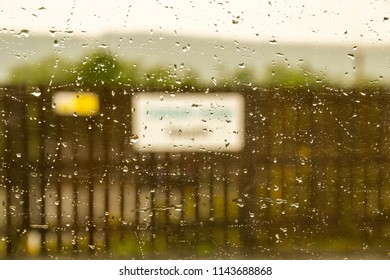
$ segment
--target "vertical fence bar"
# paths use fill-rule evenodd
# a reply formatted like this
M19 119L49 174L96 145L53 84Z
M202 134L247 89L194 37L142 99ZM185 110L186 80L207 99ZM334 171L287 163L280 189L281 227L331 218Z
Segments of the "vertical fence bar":
M214 199L215 195L214 188L214 176L215 168L214 161L211 160L211 157L207 156L207 160L208 160L210 165L209 167L208 180L209 196L209 214L208 212L209 221L208 219L209 225L209 232L210 230L209 239L209 243L214 244L215 224L215 206Z
M126 147L125 143L127 143L128 124L127 113L131 108L131 104L129 104L129 99L126 95L126 91L121 91L120 95L116 95L116 96L113 100L113 108L116 107L116 112L115 119L118 119L118 123L119 127L115 132L119 140L118 152L119 154L119 164L121 167L124 163L123 169L119 172L118 180L119 188L119 197L120 201L119 210L119 231L120 229L119 238L120 242L123 242L125 238L125 233L127 222L126 223L125 203L126 197L125 192L126 182L131 170L128 166L129 162L126 157ZM114 141L115 137L113 134L111 141Z
M38 105L38 112L39 128L38 143L39 147L38 164L38 171L40 179L39 181L40 219L40 224L47 227L46 198L45 194L46 190L47 170L45 155L45 150L47 130L46 108L47 98L45 93L42 97L37 99ZM47 239L46 230L41 230L41 254L45 255L47 252Z
M12 113L11 100L11 96L7 93L5 93L4 100L5 127L5 154L4 158L5 162L4 164L5 168L5 176L6 198L6 214L5 212L6 218L6 253L7 257L11 258L13 254L13 240L12 225L11 202L12 204L11 197L12 193L11 186L11 155L12 147L11 140L12 142L11 136L12 138L11 131L11 117Z
M227 161L226 161L222 159L222 166L223 170L222 171L223 189L223 193L224 203L223 201L224 207L223 219L224 239L224 245L226 249L228 245L228 240L229 220L229 212L228 208L229 204L228 199L229 184L228 167Z
M286 143L287 137L286 138L287 133L286 122L286 113L288 102L287 97L284 97L280 102L279 108L279 112L281 120L280 119L281 125L281 149L280 162L281 160L280 167L280 177L281 207L281 213L285 212L286 208L287 189L288 189L286 185L286 166L288 162L287 159Z
M62 198L62 185L61 172L62 172L61 168L62 164L62 152L63 130L65 128L59 117L56 117L55 120L55 153L54 157L55 159L53 163L53 167L56 173L55 186L56 195L57 199L55 202L56 208L57 230L57 251L61 253L63 246L63 240L62 236L63 232L62 221L63 221L62 216L63 203Z
M303 214L302 206L300 202L302 193L303 173L300 168L300 147L303 136L301 133L302 127L302 119L303 117L301 112L304 111L305 102L304 97L299 96L295 104L295 114L294 131L293 133L295 142L294 143L294 158L293 162L295 171L295 184L293 184L295 191L296 202L297 208L294 217L295 225L298 233L294 239L294 243L296 244L298 248L301 246L302 238L302 231L304 227L304 224L302 216Z
M23 232L27 232L30 228L30 207L29 198L30 192L28 178L29 174L28 169L28 144L29 138L27 126L27 114L28 100L27 93L24 87L20 87L18 96L20 104L20 115L21 121L19 129L21 140L21 145L20 170L22 174L20 174L21 178L22 200L23 222Z
M119 225L120 233L120 241L122 242L124 241L125 221L125 179L127 174L125 174L123 174L124 170L120 170L118 178L119 182L119 195L120 203L119 208L120 214L119 218L120 226ZM120 128L119 137L120 140L119 145L119 164L121 165L125 163L123 162L128 162L124 160L125 156L125 143L126 131L121 130ZM122 168L126 168L126 173L127 173L129 168L128 169L127 165Z
M104 92L109 97L104 100L107 106L103 108L103 118L102 122L103 126L102 132L103 158L101 163L104 173L103 177L104 195L104 245L106 253L110 253L110 232L111 228L110 223L110 159L111 161L110 152L111 145L110 140L110 136L111 126L110 122L112 114L110 109L112 105L112 101L111 94Z
M272 120L273 118L272 113L274 109L274 101L273 92L270 92L266 97L265 104L266 102L265 116L266 114L265 127L265 158L266 182L266 198L271 198L271 187L272 173L271 166L272 158L272 145L271 141L272 125ZM268 245L271 244L272 221L271 204L267 203L265 211L265 219L264 223L265 233L267 237L266 240Z
M377 101L377 105L379 109L379 114L380 118L378 138L378 147L377 164L379 169L378 172L378 178L377 182L378 186L378 192L377 196L378 202L378 214L376 220L377 233L381 237L383 229L385 218L385 212L384 202L385 192L384 193L385 180L384 182L387 173L385 171L388 164L388 154L389 154L386 150L385 139L389 139L384 135L387 135L389 131L390 120L389 117L389 110L390 108L387 96L382 92L378 97Z
M94 134L95 136L93 122L92 118L88 117L87 122L87 146L88 151L87 160L88 180L87 184L88 192L88 220L87 224L88 236L88 245L90 254L93 254L95 246L95 226L94 215L95 217L94 210L94 174L93 170L94 156Z
M73 134L74 140L72 144L72 162L73 168L72 181L73 191L72 195L73 221L73 225L72 229L73 235L73 252L75 255L79 254L79 225L80 227L79 220L79 190L80 186L79 181L79 168L80 162L78 154L79 137L80 137L78 129L74 129ZM78 127L80 123L79 120L76 120L76 127Z
M151 153L150 158L150 163L149 161L150 166L149 183L149 192L150 208L150 212L151 218L150 216L151 242L151 248L155 249L156 223L156 213L157 215L156 206L156 196L155 198L156 190L157 186L158 188L157 173L157 162L156 155L155 153Z
M343 144L342 137L342 130L340 125L341 117L341 111L344 106L342 102L342 97L336 95L335 100L335 121L336 129L335 134L336 132L337 154L335 160L336 176L335 180L336 190L336 211L335 215L336 221L336 233L341 233L341 229L342 207L343 203L342 198L342 189L343 185L342 172L344 160L344 157L341 145Z

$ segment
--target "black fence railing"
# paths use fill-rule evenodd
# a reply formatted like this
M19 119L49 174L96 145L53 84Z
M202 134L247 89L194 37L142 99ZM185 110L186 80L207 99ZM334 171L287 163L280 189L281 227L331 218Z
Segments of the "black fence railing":
M331 90L296 90L278 89L241 92L245 99L245 148L240 152L139 153L132 146L132 91L99 93L101 110L96 117L57 116L53 113L52 92L42 88L41 94L30 94L28 89L7 87L0 90L0 157L1 161L0 214L0 257L5 258L177 258L231 257L244 258L260 256L277 258L283 255L271 252L284 252L293 257L316 258L323 252L339 253L348 250L378 253L380 257L387 257L390 240L390 163L389 159L390 137L389 93Z

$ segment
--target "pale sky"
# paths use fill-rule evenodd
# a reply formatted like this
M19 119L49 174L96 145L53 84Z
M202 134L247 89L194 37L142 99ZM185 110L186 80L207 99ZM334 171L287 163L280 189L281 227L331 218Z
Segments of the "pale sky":
M62 31L71 31L89 36L95 36L101 33L126 31L131 32L151 32L166 34L215 36L236 39L261 40L265 41L274 39L280 41L320 43L331 43L390 44L390 0L328 0L324 1L308 0L200 0L135 0L131 1L123 0L64 0L60 1L48 0L0 0L0 30L4 33L11 32L15 33L23 29L30 30L32 34L39 32L47 33L51 30Z

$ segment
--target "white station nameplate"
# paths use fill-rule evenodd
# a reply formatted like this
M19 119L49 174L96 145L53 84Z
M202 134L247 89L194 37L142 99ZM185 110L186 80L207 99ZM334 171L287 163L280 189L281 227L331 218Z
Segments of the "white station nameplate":
M242 150L244 143L244 99L239 93L197 94L185 93L172 95L155 93L139 93L134 96L132 104L134 109L133 120L133 133L138 140L134 142L134 146L138 151L151 152L180 152L185 151L200 152L213 151L236 152Z

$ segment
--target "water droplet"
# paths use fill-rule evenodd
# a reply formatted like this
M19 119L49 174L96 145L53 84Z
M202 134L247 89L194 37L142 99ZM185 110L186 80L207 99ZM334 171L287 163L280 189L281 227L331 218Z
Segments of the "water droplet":
M270 40L269 43L273 45L276 45L278 43L277 40L273 39L274 40Z
M55 37L55 36L57 32L58 31L53 30L49 30L50 35L51 37Z
M129 169L128 168L127 166L124 166L122 169L123 172L126 173L127 173Z
M287 202L287 200L283 199L277 199L275 200L276 204L281 205L282 204L286 204Z
M292 203L291 206L298 209L299 207L299 203Z
M232 201L235 202L238 206L242 208L243 207L246 205L244 204L242 199L241 198L237 198Z
M39 88L35 87L33 91L32 93L31 91L31 95L32 95L36 97L40 97L41 96L41 92Z
M285 233L287 232L287 228L284 228L280 227L280 230Z
M54 47L58 47L59 45L59 41L57 39L53 41L53 45Z
M22 29L18 34L18 36L19 38L24 37L26 38L29 37L30 33L30 31L26 29Z
M61 203L59 202L61 201L57 200L53 203L57 206Z
M136 134L132 134L130 137L130 142L132 143L136 143L139 139L138 135Z
M355 55L353 54L348 54L348 57L353 60L355 59Z
M245 63L240 63L239 66L241 68L245 68L246 67Z
M187 45L182 48L184 49L182 49L184 53L190 50L191 47L188 43Z
M249 212L249 216L252 218L256 217L254 216L256 215L252 212Z
M216 85L217 85L218 82L217 81L213 76L211 79L215 86Z
M21 156L21 153L17 153L16 156L16 157L21 158L22 154Z

